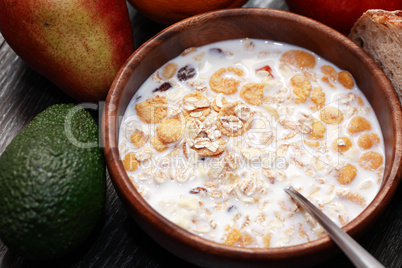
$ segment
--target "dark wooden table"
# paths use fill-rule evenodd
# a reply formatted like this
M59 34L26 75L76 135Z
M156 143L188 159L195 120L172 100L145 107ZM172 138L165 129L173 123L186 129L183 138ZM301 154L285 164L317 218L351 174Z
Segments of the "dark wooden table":
M107 200L104 214L97 228L89 239L77 250L65 257L48 262L31 262L12 253L0 242L0 268L11 267L177 267L181 264L185 267L193 267L193 265L184 261L168 252L156 243L142 231L133 219L129 217L116 193L108 175L107 180ZM0 155L17 134L31 121L34 116L52 104L75 102L46 79L34 71L21 60L11 49L0 34ZM399 187L390 205L377 223L362 237L357 241L387 267L394 268L402 268L402 188ZM133 8L129 7L134 31L136 48L165 27L155 23L137 13ZM316 267L353 267L352 263L340 252L338 255ZM286 9L283 0L269 1L251 1L246 5Z

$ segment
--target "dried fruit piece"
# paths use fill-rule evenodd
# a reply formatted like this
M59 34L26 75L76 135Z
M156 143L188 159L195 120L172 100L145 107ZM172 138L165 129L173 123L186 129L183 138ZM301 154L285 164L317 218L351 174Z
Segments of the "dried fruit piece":
M316 61L315 57L313 54L300 50L289 50L283 54L281 58L281 62L289 64L294 66L300 69L313 68L315 67Z
M144 102L138 103L134 106L137 112L138 117L146 122L146 123L151 124L155 124L160 122L167 115L168 103L168 102L165 96L156 96L153 98L149 99Z
M294 88L293 91L296 97L296 101L295 102L296 104L303 103L307 100L307 98L310 94L310 92L312 88L310 81L303 75L296 75L291 78L291 83Z
M203 187L198 187L194 188L190 190L190 194L198 194L203 192L206 193L207 191L207 189Z
M363 149L369 149L373 146L379 144L380 140L379 136L377 134L373 133L364 133L366 134L362 134L358 139L358 146Z
M183 135L185 127L185 122L182 121L184 120L172 118L167 118L162 120L160 124L157 126L156 131L157 136L162 142L166 143L170 143L178 141Z
M348 125L348 132L351 134L357 133L359 132L371 130L371 124L368 120L363 117L359 116L354 116L350 121Z
M179 81L185 81L192 78L196 75L197 72L196 71L192 66L188 65L186 65L178 70L177 75L177 79L178 77Z
M352 89L354 86L354 82L352 77L351 74L345 71L342 71L338 73L338 77L337 77L340 84L344 86L344 87L348 89Z
M226 53L221 49L219 48L211 48L208 50L209 54L210 54L214 56L217 56L222 58L226 57Z
M341 168L337 179L339 183L344 185L348 184L353 181L356 176L357 172L357 170L355 166L349 164Z
M126 171L130 171L130 172L134 171L138 168L139 164L139 163L135 157L135 153L130 153L126 154L122 162L123 162L123 165Z
M382 155L376 152L372 151L368 152L366 152L361 155L358 161L360 166L367 170L377 170L383 163L383 159Z
M262 104L263 92L264 85L257 83L248 83L243 86L240 92L240 96L249 104L258 106Z
M272 73L272 68L268 65L266 65L260 68L256 69L256 73L260 71L264 71L268 73L268 74L271 78L275 78L274 77Z
M339 153L343 153L347 151L352 147L352 143L350 139L347 137L340 137L332 143L332 146L333 150Z
M217 71L211 76L210 81L209 83L212 90L218 93L222 93L227 95L235 93L237 91L237 87L240 82L240 81L233 78L223 78L222 75L228 72L232 72L236 74L238 76L243 76L244 72L240 69L232 67L227 67L229 68L222 68Z
M154 94L156 92L162 92L166 91L172 87L172 86L169 82L165 82L162 84L157 88L153 90Z
M321 110L320 114L320 118L324 123L329 124L338 124L342 122L343 120L343 114L341 111L334 107L326 107L325 109Z

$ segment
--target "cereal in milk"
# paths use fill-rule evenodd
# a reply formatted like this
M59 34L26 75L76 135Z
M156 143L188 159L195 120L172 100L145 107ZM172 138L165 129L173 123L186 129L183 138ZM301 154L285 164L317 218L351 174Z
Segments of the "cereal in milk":
M134 186L156 211L183 228L202 237L224 244L246 247L280 247L298 244L317 239L326 234L320 225L289 198L283 189L291 185L298 190L341 227L352 220L372 201L380 186L384 167L384 150L382 134L374 112L349 73L307 50L287 44L251 39L225 41L188 49L156 71L139 89L126 110L120 129L119 150L123 164Z

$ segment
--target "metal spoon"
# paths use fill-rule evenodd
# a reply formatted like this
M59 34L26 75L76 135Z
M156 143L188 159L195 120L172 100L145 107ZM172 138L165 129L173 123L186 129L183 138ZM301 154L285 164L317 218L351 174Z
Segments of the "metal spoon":
M287 189L284 189L287 194L288 194L299 204L312 216L316 219L327 232L333 240L343 251L346 254L356 267L360 268L384 268L384 266L362 247L351 237L339 227L323 213L314 205L309 201L301 194L291 186Z

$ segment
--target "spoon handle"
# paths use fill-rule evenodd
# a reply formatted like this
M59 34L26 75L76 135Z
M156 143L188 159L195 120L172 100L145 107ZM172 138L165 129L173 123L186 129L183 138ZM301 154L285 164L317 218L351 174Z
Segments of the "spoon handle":
M353 263L356 267L360 268L384 268L384 266L378 261L351 237L339 227L323 213L314 205L309 201L305 197L292 187L291 186L287 189L284 190L312 216L319 222L336 244L340 247Z

